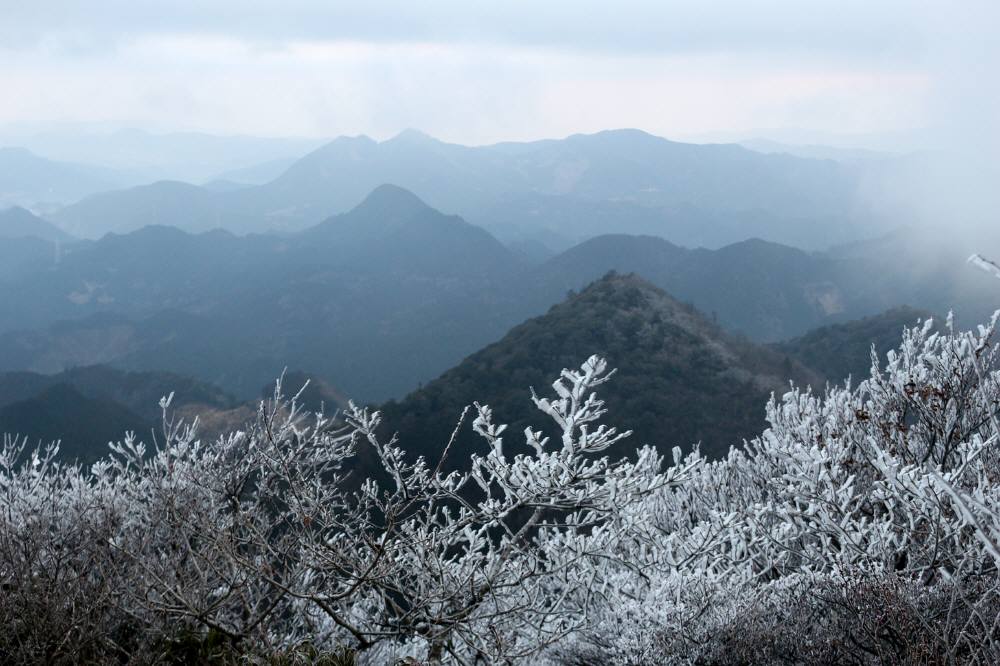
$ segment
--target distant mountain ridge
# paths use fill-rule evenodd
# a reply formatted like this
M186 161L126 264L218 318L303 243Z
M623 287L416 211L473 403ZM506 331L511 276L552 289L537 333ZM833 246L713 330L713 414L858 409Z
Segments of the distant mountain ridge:
M64 204L76 201L88 195L126 185L128 181L123 175L101 167L46 159L24 148L0 146L0 208L15 206L33 207L39 204Z
M509 242L531 240L550 244L557 251L602 232L653 233L681 244L717 247L754 235L812 248L871 236L872 221L857 196L858 178L852 168L832 161L757 153L737 145L701 145L677 143L636 130L613 130L590 135L574 135L565 139L473 147L445 143L411 130L381 143L364 136L337 138L295 161L268 183L235 189L215 190L158 183L109 192L79 202L53 214L53 220L80 236L95 238L109 231L124 233L151 223L171 223L193 233L219 227L238 233L302 230L338 212L350 210L380 184L391 183L410 190L435 209L458 214Z
M799 336L813 328L877 314L908 303L922 311L954 312L971 326L986 320L1000 305L1000 293L991 279L969 268L964 261L971 250L959 239L934 239L913 235L868 242L830 252L810 252L754 238L715 250L682 248L656 237L609 235L591 239L551 259L537 268L534 293L538 299L553 301L570 289L575 289L607 271L635 272L668 292L716 318L724 328L763 342L776 342Z
M242 396L254 395L261 384L279 375L283 367L309 367L360 399L379 399L403 392L483 345L523 318L517 290L511 288L527 269L523 262L489 234L457 217L441 214L399 187L377 187L358 207L297 234L236 236L220 230L195 236L169 227L150 227L125 235L110 235L68 253L54 269L25 276L17 287L0 291L0 308L12 316L0 324L0 368L52 371L68 365L111 362L130 369L172 369L219 384Z
M23 207L16 206L6 209L0 209L0 238L8 239L21 238L36 238L44 241L55 242L65 242L73 240L72 236L49 222L35 215Z
M54 372L77 365L107 363L133 370L171 370L212 382L245 399L289 366L308 368L359 401L379 401L405 394L504 334L514 325L540 313L609 271L635 272L680 300L689 302L726 329L760 342L786 341L817 327L879 313L905 302L934 312L954 311L977 324L1000 306L1000 294L988 277L966 267L962 246L897 237L816 254L754 238L715 250L684 248L657 237L616 235L596 237L538 264L507 248L489 233L457 216L442 214L402 187L387 185L376 187L356 208L298 233L238 236L222 230L193 234L161 225L68 246L56 262L50 248L23 249L42 253L38 262L2 264L0 310L9 315L0 322L0 368Z
M775 351L788 355L820 374L831 384L839 384L850 378L855 385L869 377L871 366L871 354L873 350L883 366L886 361L887 352L898 348L903 329L913 327L924 321L935 318L930 312L902 306L879 314L852 321L820 327L794 339L770 345ZM936 318L936 323L940 324L941 320Z
M131 176L133 184L164 179L200 182L222 177L224 173L301 155L323 143L322 139L265 137L211 134L187 131L160 133L131 128L123 128L111 131L105 129L65 127L51 131L8 137L8 143L24 146L35 153L53 160L100 165Z
M171 393L175 394L174 408L191 404L223 409L231 408L237 405L237 401L217 387L173 373L165 372L126 372L106 366L96 365L72 368L56 374L44 374L29 372L0 372L0 407L27 400L55 386L68 386L88 398L117 403L149 422L157 422L160 417L159 400Z
M61 460L86 464L92 463L108 453L107 443L123 440L127 431L136 433L142 441L150 442L155 423L142 417L120 404L106 399L88 397L69 384L57 383L24 400L0 406L0 432L24 440L29 451L36 446L44 447L59 441Z
M0 433L25 438L30 448L59 440L61 460L90 463L107 454L109 442L122 440L129 430L151 447L162 422L160 399L172 394L171 413L190 420L196 415L204 414L207 427L199 429L205 437L213 437L221 424L235 428L252 413L218 388L174 373L156 372L129 373L105 366L75 367L60 373L47 375L29 372L0 372Z
M703 312L717 317L723 326L758 340L778 340L806 330L834 317L849 316L856 306L839 283L838 265L829 258L773 243L752 239L714 250L683 248L656 237L609 235L588 240L539 266L540 283L550 285L550 298L593 280L606 271L635 272L678 298L692 302Z

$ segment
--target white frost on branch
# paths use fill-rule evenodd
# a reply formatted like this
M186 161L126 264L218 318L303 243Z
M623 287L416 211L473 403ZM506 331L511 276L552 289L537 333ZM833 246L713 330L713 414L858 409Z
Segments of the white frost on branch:
M968 262L974 266L1000 279L1000 267L994 262L985 258L978 254L974 254L969 257Z

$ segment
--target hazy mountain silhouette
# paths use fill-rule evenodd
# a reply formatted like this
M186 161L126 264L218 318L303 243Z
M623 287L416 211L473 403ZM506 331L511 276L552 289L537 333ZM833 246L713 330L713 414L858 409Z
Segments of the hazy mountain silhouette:
M838 316L850 316L853 306L848 295L838 284L836 263L821 255L809 254L793 248L758 240L743 241L717 250L686 249L655 237L613 235L591 239L548 261L538 269L541 284L547 285L549 299L611 270L635 272L684 301L690 302L728 329L743 333L756 340L778 340L800 333Z
M334 263L352 268L371 267L373 259L385 271L417 272L438 275L451 275L467 279L511 271L519 265L507 249L486 231L465 221L457 215L444 215L426 204L413 193L394 185L381 185L373 190L357 207L347 213L333 217L303 232L292 241L301 248L303 258L310 254L327 264Z
M173 226L189 231L199 232L226 226L229 218L223 219L219 197L235 192L217 192L207 188L176 181L160 181L123 190L116 190L92 195L69 207L52 214L52 219L74 234L85 237L98 237L107 232L127 232L151 225Z
M239 233L304 229L335 213L350 210L379 184L392 183L410 190L434 208L459 214L510 242L532 240L559 250L598 233L650 233L687 245L721 246L753 235L812 248L872 236L871 218L859 204L857 173L838 162L758 153L736 145L701 145L677 143L635 130L615 130L554 140L472 147L446 143L411 130L381 143L364 136L338 138L294 162L267 184L223 190L163 183L104 194L62 209L53 218L81 236L97 237L108 231L127 232L151 223L170 223L192 232L221 227Z
M66 255L56 268L0 294L0 307L13 316L0 324L7 350L0 352L0 367L56 371L70 365L111 362L133 369L172 369L219 384L243 396L253 395L285 367L304 367L330 379L354 398L378 399L401 394L497 337L524 317L514 285L525 271L524 263L488 233L454 216L442 215L399 187L377 187L357 208L293 236L237 236L219 230L195 236L169 227L150 227L125 235L110 235Z
M26 149L14 147L0 147L0 207L19 206L32 206L39 204L69 203L93 193L121 186L127 182L126 178L110 169L75 163L54 161L40 157Z
M894 159L898 156L894 153L860 148L841 148L824 145L787 143L763 138L741 140L739 144L754 151L769 154L784 154L815 159L826 159L846 163L853 163L865 161L881 161Z
M260 185L276 179L290 167L298 161L298 156L271 160L226 171L216 175L214 181L228 181L245 185Z
M74 368L55 374L44 374L29 372L10 372L0 373L0 407L27 400L52 387L60 385L69 386L85 397L119 404L150 422L158 422L161 415L159 404L161 398L173 393L172 407L195 405L224 409L234 408L237 404L234 398L215 386L173 373L165 372L126 372L106 366L98 365Z
M970 251L959 243L937 242L911 237L866 242L824 253L811 253L754 238L715 250L682 248L655 237L611 235L591 239L539 265L533 295L542 302L553 302L566 292L610 270L633 271L682 300L693 303L698 309L716 318L723 327L759 341L773 342L798 336L813 328L876 314L905 303L934 312L955 311L971 325L983 321L1000 306L1000 292L989 277L966 266L965 259Z
M906 242L876 241L816 254L756 239L713 250L684 248L655 237L612 235L594 238L535 266L485 231L456 216L443 215L403 188L388 185L375 188L356 208L294 234L238 236L219 230L195 235L161 225L68 247L60 259L7 278L0 297L0 368L57 372L71 366L104 363L135 370L171 370L216 384L242 398L252 397L286 367L307 368L361 402L401 396L565 297L608 271L635 272L682 301L690 302L724 328L767 343L799 336L812 328L878 313L904 302L939 313L955 304L961 316L977 322L1000 305L1000 295L989 277L967 268L962 260L935 248L945 258L928 261L919 254L930 250Z
M87 463L93 462L108 452L108 442L123 440L127 431L134 431L144 441L150 441L150 434L154 426L152 422L143 418L119 404L109 400L90 398L66 384L55 384L30 398L0 407L0 432L27 438L29 447L45 445L61 439L60 457L65 460Z
M567 195L507 195L497 202L484 207L471 218L511 245L530 241L549 249L553 253L565 250L585 240L609 233L656 236L685 247L720 248L751 236L766 236L769 240L792 246L814 249L826 247L865 236L864 232L835 213L804 215L776 214L767 209L724 210L704 205L697 206L687 203L649 205L617 199L593 200Z
M73 240L72 236L49 222L39 217L22 207L15 206L4 210L0 210L0 238L9 239L31 237L47 241L56 241L65 242Z
M272 161L298 157L322 143L319 139L261 137L241 135L216 135L199 132L176 132L158 133L132 128L125 128L110 132L71 127L24 137L20 143L34 152L56 160L106 165L133 177L132 184L168 179L201 182L220 177L225 173Z
M486 232L454 216L443 216L400 187L379 187L355 209L282 241L280 269L228 299L221 307L219 317L239 324L241 334L252 338L250 345L284 361L283 365L308 368L328 378L353 398L376 399L401 394L499 335L522 318L512 285L518 278L521 261ZM260 306L266 307L267 317L260 316Z
M61 229L21 207L17 206L0 211L0 283L21 280L53 269L73 243L79 242Z

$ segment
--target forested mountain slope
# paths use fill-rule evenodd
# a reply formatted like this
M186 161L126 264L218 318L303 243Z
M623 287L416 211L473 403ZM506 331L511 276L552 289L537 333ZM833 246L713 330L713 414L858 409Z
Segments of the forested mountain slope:
M60 458L66 461L93 462L108 453L107 443L122 440L127 432L134 432L142 441L150 442L159 421L147 419L113 400L88 397L69 384L56 383L30 397L0 407L0 433L26 439L29 450L38 445L44 446L60 441Z
M788 355L814 370L833 384L841 383L849 377L855 385L869 376L872 361L871 354L873 349L883 365L888 352L897 348L904 329L914 327L920 322L934 317L930 312L902 306L883 313L848 322L820 327L794 339L770 345L775 351Z
M0 433L26 438L30 445L60 441L60 459L91 462L107 454L109 442L122 440L129 431L151 446L161 434L162 411L159 405L160 399L172 394L171 410L189 419L201 414L206 422L203 432L211 437L221 424L234 428L252 413L217 387L173 373L157 372L125 372L106 366L76 367L56 374L43 374L28 372L0 372Z
M56 374L44 374L20 371L0 373L0 408L30 398L52 387L60 385L68 386L86 397L118 403L149 421L158 421L160 417L159 399L174 393L173 406L196 405L215 408L231 408L237 404L234 398L215 386L173 373L161 372L126 372L108 366L96 365L72 368Z
M782 355L727 334L705 317L637 276L609 274L545 313L514 328L499 341L470 356L454 368L402 400L384 405L386 427L396 430L407 448L437 459L471 396L492 407L499 422L511 424L505 441L515 448L526 425L539 426L527 386L548 395L548 383L560 370L594 354L603 355L619 371L602 394L617 426L635 433L613 456L622 455L642 443L655 444L665 452L675 445L687 449L699 442L708 455L718 455L763 429L763 405L772 391L785 391L790 379L802 384L818 382L818 376ZM480 442L465 422L451 455L461 463Z

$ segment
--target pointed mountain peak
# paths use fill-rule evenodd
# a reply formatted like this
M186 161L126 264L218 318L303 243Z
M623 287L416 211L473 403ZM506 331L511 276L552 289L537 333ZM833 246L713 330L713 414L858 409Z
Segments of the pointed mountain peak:
M401 143L418 144L439 143L438 140L425 133L413 128L407 128L384 143Z
M642 318L659 317L706 338L717 337L721 332L700 313L682 303L660 288L634 273L619 273L612 270L599 279L586 286L580 293L557 305L552 309L587 312L599 307L618 315L628 312L639 313Z
M371 234L380 234L407 227L419 222L435 222L452 219L430 206L410 191L396 185L384 184L375 188L358 204L347 212L330 217L304 232L307 237L312 233L341 235L345 233L356 240L363 237L371 240Z
M617 128L604 130L594 133L594 136L628 138L640 140L662 140L662 137L657 136L643 130L636 128L627 128Z
M362 213L387 217L399 217L435 211L411 191L393 184L384 184L375 188L351 213Z
M351 136L343 135L335 138L326 144L328 146L339 146L362 145L372 145L377 143L374 139L364 134L358 134L360 135Z
M604 130L588 134L580 133L569 136L567 140L580 143L615 145L639 145L671 143L666 139L635 128L621 128Z
M634 273L622 273L612 270L588 285L582 290L580 295L584 296L594 293L601 293L607 296L621 297L626 294L641 294L645 296L664 296L671 300L675 300L650 282Z
M320 159L347 153L354 154L377 146L377 142L364 134L355 136L339 136L322 145L306 155L296 163L292 165L293 170L298 164L307 163Z

